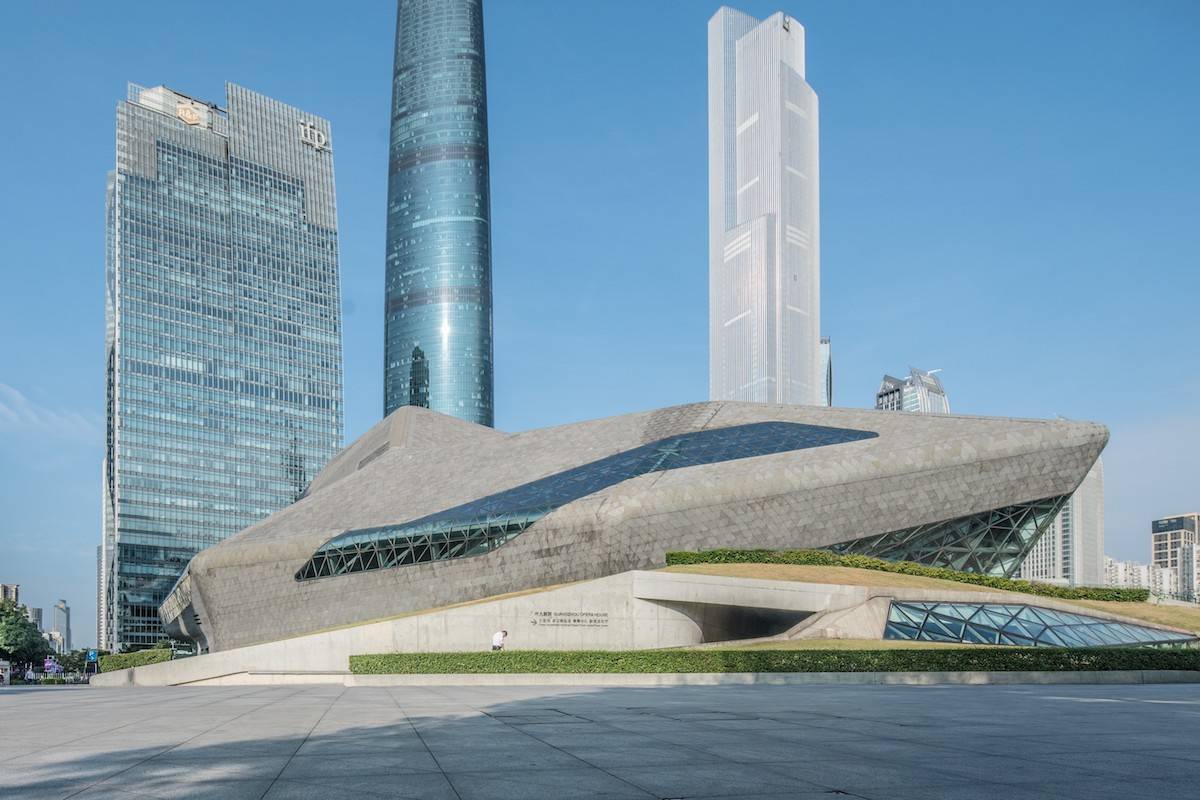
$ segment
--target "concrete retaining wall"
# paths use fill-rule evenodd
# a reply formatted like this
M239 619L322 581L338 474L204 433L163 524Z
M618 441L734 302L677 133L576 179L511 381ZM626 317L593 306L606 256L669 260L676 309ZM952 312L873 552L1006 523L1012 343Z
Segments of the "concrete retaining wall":
M410 686L548 686L615 687L758 685L1008 685L1159 684L1200 683L1200 672L1159 670L1084 671L1040 672L1036 671L960 672L755 673L527 674L354 675L349 673L282 673L246 672L212 678L192 684L210 686L245 685L271 686L329 684L351 687Z
M769 580L755 580L671 573L634 571L548 590L455 607L99 675L93 681L93 686L172 685L234 680L226 676L251 673L335 673L347 670L349 655L394 652L478 651L489 649L493 633L500 629L509 630L509 649L580 650L626 650L685 646L703 643L705 629L711 627L705 613L697 613L695 604L707 604L715 611L731 605L807 613L861 603L867 594L863 588Z
M1041 606L1104 616L1048 598L1026 598L991 592L949 591L939 589L870 587L728 577L656 571L632 571L600 579L276 641L98 675L91 682L96 686L226 685L242 682L338 682L348 669L350 655L398 652L488 651L494 631L509 630L509 649L566 650L626 650L694 646L716 638L729 639L762 634L728 629L734 624L747 624L732 609L772 612L808 617L779 638L832 638L881 639L890 599L983 602L1031 602Z

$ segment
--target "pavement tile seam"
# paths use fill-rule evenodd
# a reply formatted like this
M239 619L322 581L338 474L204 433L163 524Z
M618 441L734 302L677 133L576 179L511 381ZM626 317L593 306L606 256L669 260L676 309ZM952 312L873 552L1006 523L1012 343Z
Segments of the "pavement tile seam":
M260 797L264 797L269 794L280 777L288 768L294 760L301 747L307 742L313 731L318 727L325 716L333 707L339 698L345 694L346 690L343 687L342 691L332 698L326 705L320 716L312 725L302 741L298 744L284 764L273 777L270 784Z
M1040 796L1102 800L1193 796L1195 782L1187 783L1200 756L1182 745L1200 733L1193 692L1147 688L1141 697L1164 700L1161 704L1057 703L1048 719L1038 720L1032 692L1014 709L985 718L999 693L957 692L939 727L924 705L893 701L903 692L870 696L881 701L869 716L856 707L842 719L858 730L837 741L827 713L817 725L812 712L833 710L846 696L757 688L754 695L709 690L594 693L576 701L562 691L466 692L445 703L430 703L429 695L380 693L367 703L357 688L336 693L274 687L269 691L217 694L210 690L138 690L95 695L118 702L74 703L84 696L62 694L58 706L38 705L75 745L40 736L38 741L63 759L47 758L44 777L29 748L8 752L9 761L28 761L29 771L7 769L8 785L19 775L22 785L44 789L35 796L115 799L124 785L126 796L177 797L192 784L167 788L177 774L196 765L214 771L191 779L199 786L238 786L237 798L322 798L315 782L325 779L329 797L351 798L346 778L314 775L293 783L281 770L271 779L228 780L217 767L226 752L245 769L278 771L275 762L351 754L357 743L361 755L403 765L407 753L435 760L456 744L485 750L504 772L503 753L524 743L579 767L532 769L538 780L529 790L556 797L595 795L644 797L649 784L622 782L627 770L670 772L672 753L693 753L698 761L727 766L731 781L686 792L658 792L659 797L820 797L835 789L866 800L1037 800ZM445 761L435 770L409 774L405 797L473 799L477 797L523 797L516 773L493 785L496 770L459 770ZM752 794L731 791L739 773L758 769L800 780L812 788L780 793L772 778ZM73 764L121 762L115 774L79 780L55 779ZM186 714L186 737L180 740L180 726L141 723L152 700L157 717ZM369 774L358 785L364 796L395 795L384 777ZM123 729L121 741L132 755L80 741ZM73 724L68 713L111 716L117 725ZM1078 730L1100 729L1084 749L1071 744ZM661 713L626 712L652 695ZM409 699L420 705L428 725L414 726ZM287 740L256 746L248 737L280 737ZM920 725L897 725L906 714L919 715ZM390 700L395 713L380 713L378 700ZM241 731L242 739L227 743L224 731ZM696 766L679 760L680 779ZM290 697L303 707L293 713L284 708ZM122 785L119 774L147 779ZM580 792L563 788L577 776ZM369 749L366 743L387 741L384 749ZM704 711L731 705L730 714ZM1105 762L1101 780L1093 762ZM18 712L25 717L33 706L26 703ZM1108 688L1090 690L1107 698Z
M546 745L554 750L580 762L590 768L601 772L618 781L639 791L643 791L641 788L615 774L601 765L560 747L552 742L536 737L533 732L525 730L523 726L511 724L503 719L503 715L496 715L488 714L494 719L499 719L512 729L528 739ZM546 710L562 714L555 709Z
M409 725L415 735L444 776L456 798L462 800L461 794L445 774L445 771L437 757L426 741L420 730L413 722L410 712L406 711L402 705L394 692L387 692L394 705L403 718Z
M153 761L176 748L180 745L175 746L155 753L144 758L139 759L123 769L87 784L76 792L64 796L63 800L68 800L97 786L108 782L135 769L141 765ZM137 723L136 721L112 728L113 732ZM159 710L155 717L160 717L163 712L160 704L156 704ZM259 694L261 692L246 692L239 696ZM211 728L191 738L196 738L214 729ZM251 709L237 716L244 716L250 713L255 709ZM187 743L188 739L179 744Z

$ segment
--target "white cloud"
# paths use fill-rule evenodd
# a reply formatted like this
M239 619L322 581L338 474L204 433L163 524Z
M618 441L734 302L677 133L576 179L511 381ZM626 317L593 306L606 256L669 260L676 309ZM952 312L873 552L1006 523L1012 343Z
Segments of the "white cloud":
M27 433L58 435L91 440L100 436L100 421L75 411L54 409L34 403L19 390L0 382L0 433Z

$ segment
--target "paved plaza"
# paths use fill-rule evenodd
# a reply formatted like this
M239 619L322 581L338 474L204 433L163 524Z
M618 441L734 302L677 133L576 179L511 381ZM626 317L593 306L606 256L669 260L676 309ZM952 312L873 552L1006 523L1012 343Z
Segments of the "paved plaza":
M28 798L311 798L318 800L389 798L807 798L847 796L875 800L1087 798L1196 798L1200 765L1200 686L1163 686L802 686L627 688L449 687L346 688L329 686L142 689L0 688L0 798Z

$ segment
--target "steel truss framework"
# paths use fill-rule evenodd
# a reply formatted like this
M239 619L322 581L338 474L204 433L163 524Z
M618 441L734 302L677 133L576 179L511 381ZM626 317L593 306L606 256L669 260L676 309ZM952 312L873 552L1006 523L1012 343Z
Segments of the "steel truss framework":
M892 602L884 634L884 639L971 643L975 644L1068 647L1072 648L1164 644L1183 644L1197 639L1186 634L1029 605L916 602Z
M878 437L875 432L787 422L765 422L696 431L659 440L412 521L396 525L348 531L323 544L295 575L297 581L484 554L498 548L559 507L632 478L662 471L851 442Z
M838 553L866 555L892 561L907 561L970 572L1000 575L1010 577L1015 574L1032 548L1047 529L1069 496L1060 496L1001 508L951 520L927 524L832 545L828 549Z

